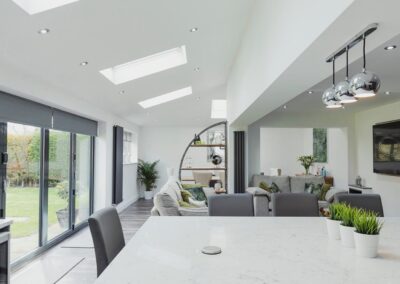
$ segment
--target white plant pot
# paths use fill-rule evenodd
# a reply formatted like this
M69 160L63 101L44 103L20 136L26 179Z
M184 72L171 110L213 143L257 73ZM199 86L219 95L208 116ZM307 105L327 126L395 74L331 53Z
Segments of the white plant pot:
M340 240L340 231L339 226L341 221L332 220L328 218L326 218L327 229L328 231L328 235L331 240Z
M354 233L354 237L356 252L357 255L364 257L373 258L377 256L379 240L379 235L370 235L362 234L355 232Z
M353 227L349 227L341 225L340 226L340 234L341 242L344 247L354 248L355 244L354 243L354 234L355 228Z
M144 191L145 200L151 200L153 197L153 191Z

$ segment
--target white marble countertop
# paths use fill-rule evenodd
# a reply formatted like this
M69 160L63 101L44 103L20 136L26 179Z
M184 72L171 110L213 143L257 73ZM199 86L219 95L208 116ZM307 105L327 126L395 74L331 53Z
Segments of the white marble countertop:
M238 283L254 284L269 283L325 283L353 283L370 283L377 284L400 283L400 218L385 218L385 223L381 232L378 258L372 259L357 257L354 249L342 247L340 241L328 240L324 218L254 217L151 217L138 232L96 281L96 283L138 283L142 284L153 283L173 284L188 283L205 284L216 283L220 284L225 283L233 284ZM213 256L201 254L201 248L207 245L215 245L222 248L222 254Z
M0 229L4 228L5 227L9 226L13 223L12 219L4 218L6 219L0 219Z

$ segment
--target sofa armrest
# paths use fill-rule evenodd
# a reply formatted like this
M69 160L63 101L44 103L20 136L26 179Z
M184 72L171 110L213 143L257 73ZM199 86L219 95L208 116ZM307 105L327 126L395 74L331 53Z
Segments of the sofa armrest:
M178 209L181 216L208 216L208 207L197 208L193 208L179 207L179 209Z
M160 214L156 207L153 207L150 213L151 213L151 216L160 216Z
M326 194L325 199L328 203L332 203L334 200L334 198L335 194L340 193L347 193L348 191L343 189L335 188L331 188Z

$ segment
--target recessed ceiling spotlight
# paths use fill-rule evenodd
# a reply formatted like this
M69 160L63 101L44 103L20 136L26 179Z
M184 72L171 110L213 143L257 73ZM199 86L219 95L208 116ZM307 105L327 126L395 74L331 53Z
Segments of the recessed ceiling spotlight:
M80 63L80 66L84 66L88 65L88 62L86 61L84 61Z
M194 71L196 71L196 72L200 70L200 67L196 67L195 66Z
M310 95L314 93L314 92L310 90L311 91L308 91L309 96Z
M389 91L385 91L385 95L390 95L392 93Z
M191 28L189 31L192 32L197 32L198 30L198 28L196 27Z
M45 29L41 29L37 32L42 35L47 34L50 32L50 29L44 28Z
M122 95L125 94L125 90L122 90L118 93Z
M199 101L200 99L200 97L196 97L196 101Z
M383 48L386 50L392 50L396 48L398 46L394 45L390 45Z
M286 104L285 106L284 104L283 109L286 110L287 108Z

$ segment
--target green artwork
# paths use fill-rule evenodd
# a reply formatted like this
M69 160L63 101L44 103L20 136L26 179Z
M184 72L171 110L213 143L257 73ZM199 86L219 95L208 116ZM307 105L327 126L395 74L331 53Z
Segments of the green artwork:
M320 163L326 163L327 161L327 129L323 128L314 128L313 131L313 155L315 159L315 162Z

